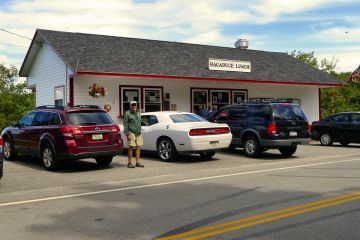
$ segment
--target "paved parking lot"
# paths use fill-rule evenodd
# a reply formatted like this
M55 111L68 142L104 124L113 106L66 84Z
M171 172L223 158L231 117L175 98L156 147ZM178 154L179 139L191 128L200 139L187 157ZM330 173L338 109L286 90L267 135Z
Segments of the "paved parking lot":
M302 207L309 203L340 195L359 191L358 187L360 156L359 145L323 147L316 143L308 146L300 146L297 153L291 158L282 158L278 151L272 150L257 159L246 158L240 149L230 152L218 153L213 160L205 161L196 156L183 156L178 161L170 163L159 161L154 154L144 154L143 161L145 168L130 169L126 167L127 159L125 155L116 157L111 167L101 169L91 160L69 162L56 172L45 171L38 160L25 158L12 162L5 162L5 176L0 182L0 208L3 223L0 227L1 239L80 239L153 239L243 218L259 214L263 216L278 210L296 205ZM256 226L248 231L238 231L215 237L210 239L241 239L243 235L247 239L264 239L292 239L296 236L306 239L316 236L316 239L335 239L328 236L341 236L334 234L349 234L355 238L345 237L341 239L357 239L358 226L354 226L352 219L358 219L357 202L353 202L302 216L297 216L288 220ZM268 236L283 233L285 237ZM310 224L321 220L323 224ZM267 231L267 226L271 226L271 231Z
M29 198L30 196L37 197L67 193L75 193L79 191L85 191L88 189L102 189L111 188L112 184L123 182L140 181L145 182L162 181L182 179L188 177L200 177L248 169L260 169L281 164L294 164L309 163L321 160L326 161L360 155L360 145L351 145L344 147L335 144L330 147L325 147L313 142L310 146L300 146L294 156L287 158L282 157L277 150L270 150L264 153L262 157L255 159L247 158L240 148L233 151L225 151L217 153L212 160L202 160L196 155L181 156L176 162L162 162L152 153L143 153L142 158L146 168L127 169L127 157L124 155L116 157L110 167L104 168L98 168L93 159L67 162L58 172L49 172L44 170L39 160L32 158L27 158L23 157L16 161L10 162L6 161L4 167L4 176L0 183L0 193L11 193L9 196L12 200ZM4 198L0 199L3 203Z

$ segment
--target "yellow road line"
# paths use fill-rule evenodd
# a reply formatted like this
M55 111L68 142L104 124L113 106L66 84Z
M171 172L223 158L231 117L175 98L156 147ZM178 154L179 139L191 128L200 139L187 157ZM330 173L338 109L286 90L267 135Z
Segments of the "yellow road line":
M201 239L205 237L217 235L227 232L233 231L276 220L300 214L317 210L323 208L343 203L360 199L360 192L356 192L350 194L339 196L332 198L318 201L306 204L296 206L275 211L263 214L241 219L228 222L216 225L193 230L188 232L173 235L158 239L161 240L188 239Z

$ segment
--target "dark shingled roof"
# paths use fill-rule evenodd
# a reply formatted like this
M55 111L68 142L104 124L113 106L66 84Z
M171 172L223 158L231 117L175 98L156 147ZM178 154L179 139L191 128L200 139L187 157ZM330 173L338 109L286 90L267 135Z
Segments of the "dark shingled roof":
M74 71L81 72L107 73L138 74L164 76L228 79L273 82L324 85L342 85L343 82L327 74L300 61L285 53L269 52L254 50L183 43L152 40L78 33L43 30L38 29L34 37L50 44L62 58ZM217 71L208 70L209 58L234 60L251 61L251 73L241 72ZM23 69L28 57L26 56L20 73L27 76L27 72Z

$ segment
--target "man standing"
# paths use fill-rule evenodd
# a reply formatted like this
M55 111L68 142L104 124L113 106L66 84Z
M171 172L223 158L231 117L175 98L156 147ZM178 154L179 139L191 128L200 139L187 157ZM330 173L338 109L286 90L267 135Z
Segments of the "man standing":
M124 134L127 136L129 148L128 151L128 167L131 168L140 167L144 167L144 165L140 163L140 146L144 145L143 144L143 141L141 133L141 120L140 113L137 109L137 105L136 101L131 101L130 104L130 110L126 111L124 118L123 127L124 125ZM132 159L134 147L136 148L135 152L136 158L136 162L135 167L132 163Z

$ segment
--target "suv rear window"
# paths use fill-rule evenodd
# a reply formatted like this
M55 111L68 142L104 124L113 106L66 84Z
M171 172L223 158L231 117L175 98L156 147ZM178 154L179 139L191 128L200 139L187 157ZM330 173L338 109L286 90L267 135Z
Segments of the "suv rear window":
M272 107L275 119L276 120L294 120L307 121L307 119L305 115L302 110L298 107L294 105L290 104L273 104Z
M71 125L96 125L113 124L112 120L107 113L103 112L91 111L87 112L69 112L67 115L68 124Z

